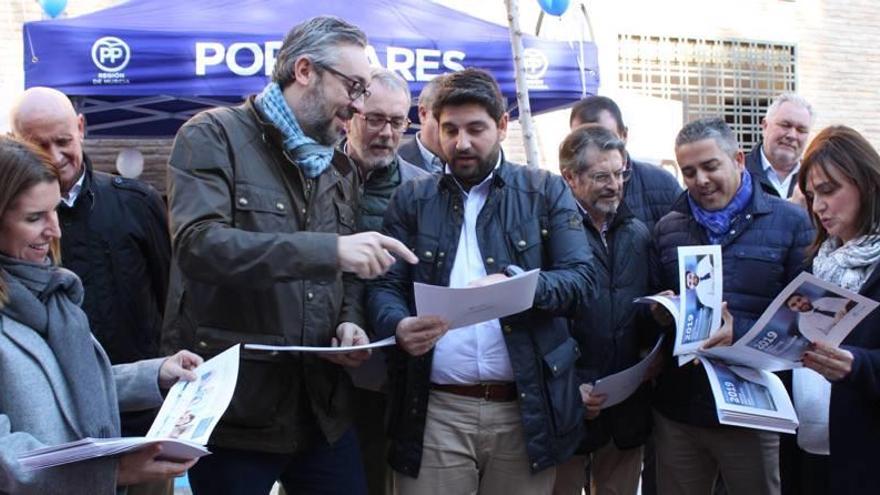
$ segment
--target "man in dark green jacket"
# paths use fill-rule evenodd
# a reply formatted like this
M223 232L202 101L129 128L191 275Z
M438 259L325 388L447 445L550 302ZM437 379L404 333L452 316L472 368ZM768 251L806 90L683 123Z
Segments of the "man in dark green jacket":
M403 160L397 153L403 135L409 124L407 116L410 107L411 95L406 81L392 71L374 67L371 72L370 95L365 101L363 113L357 115L348 124L348 139L343 149L356 165L362 184L358 210L357 231L380 231L384 213L394 192L403 182L420 177L429 177L429 173ZM385 384L387 380L384 352L375 352L363 366L350 370L355 386L355 400L359 413L354 420L363 455L369 490L371 494L392 493L386 482L388 476L384 422L386 403Z

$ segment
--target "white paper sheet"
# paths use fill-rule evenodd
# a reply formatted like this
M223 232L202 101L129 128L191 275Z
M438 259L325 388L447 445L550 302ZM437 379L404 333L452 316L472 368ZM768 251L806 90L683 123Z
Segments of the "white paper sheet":
M601 408L606 409L622 402L632 395L637 390L644 380L652 364L658 358L663 340L662 335L650 353L645 358L635 365L624 370L596 380L593 387L591 394L596 395L605 395L606 399Z
M532 307L540 270L534 269L490 285L479 287L452 288L418 283L414 283L414 291L417 316L440 316L449 321L449 330L499 318L524 311Z
M346 353L370 349L392 346L396 344L395 336L391 336L386 338L372 343L354 346L340 347L335 347L327 346L323 347L303 346L279 346L256 344L245 344L245 349L252 350L258 350L280 352L305 352L330 354L337 353Z

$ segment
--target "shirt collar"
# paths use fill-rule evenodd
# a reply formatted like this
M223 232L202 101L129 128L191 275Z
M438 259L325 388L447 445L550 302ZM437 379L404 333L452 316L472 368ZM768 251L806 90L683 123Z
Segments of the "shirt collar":
M73 207L82 189L84 181L85 175L85 169L80 177L77 181L71 188L67 195L62 197L62 202L68 207Z
M419 149L424 162L431 165L439 165L442 169L442 165L439 157L432 152L421 142L420 137L420 132L415 134L415 140Z
M772 165L769 161L764 153L763 145L759 147L761 160L762 164L763 170L768 177L771 171L777 178L778 175ZM791 177L799 171L801 164L799 160L794 168L789 173L788 177Z

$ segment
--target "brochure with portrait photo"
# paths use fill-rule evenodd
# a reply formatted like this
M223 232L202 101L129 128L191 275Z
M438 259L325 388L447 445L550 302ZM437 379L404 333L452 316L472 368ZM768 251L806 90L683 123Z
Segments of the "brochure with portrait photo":
M37 449L19 456L18 461L27 469L41 469L100 457L117 455L141 449L154 444L162 444L161 458L180 461L198 458L210 453L205 446L213 430L231 402L237 381L239 364L239 345L235 345L202 364L194 370L197 377L193 382L179 381L171 387L151 428L145 437L105 438L86 438L64 444Z

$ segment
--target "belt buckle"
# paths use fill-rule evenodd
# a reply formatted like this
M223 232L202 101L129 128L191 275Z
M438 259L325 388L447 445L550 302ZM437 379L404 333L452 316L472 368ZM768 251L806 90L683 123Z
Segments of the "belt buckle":
M484 392L483 395L483 399L486 401L490 401L490 384L483 384L483 388Z

